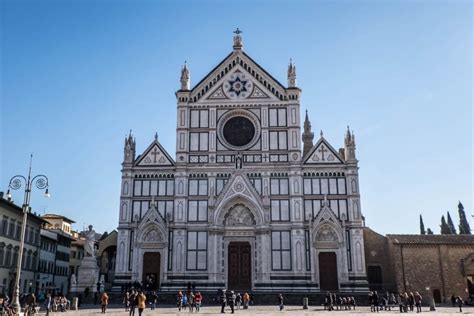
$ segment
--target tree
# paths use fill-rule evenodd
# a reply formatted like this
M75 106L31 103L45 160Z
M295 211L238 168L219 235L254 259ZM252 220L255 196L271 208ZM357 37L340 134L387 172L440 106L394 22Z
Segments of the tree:
M451 234L457 234L456 229L451 218L449 211L447 213L447 223L451 231Z
M425 227L423 221L421 213L420 216L420 234L424 235L426 234Z
M441 230L441 234L451 234L451 231L445 219L444 214L441 219L441 224L440 226Z
M459 200L458 209L460 222L459 227L459 234L471 234L471 231L469 223L467 220L463 205L462 204Z
M427 234L429 235L433 235L434 234L432 230L429 228L427 228Z

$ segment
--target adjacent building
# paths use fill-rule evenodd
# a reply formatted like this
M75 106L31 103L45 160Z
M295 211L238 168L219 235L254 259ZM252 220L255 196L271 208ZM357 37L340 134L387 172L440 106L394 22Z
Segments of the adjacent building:
M466 299L474 299L474 235L392 235L382 236L368 228L364 228L364 234L366 245L365 252L369 286L375 290L402 292L419 291L426 301L433 297L436 303L448 303L452 295L460 296Z
M19 254L21 232L23 217L23 212L22 208L13 203L13 201L5 199L2 192L0 195L0 292L12 295L14 289L16 273L17 262ZM40 256L40 230L45 221L40 217L30 212L27 217L23 258L21 267L20 288L20 293L35 292L40 288L40 283L37 278L37 269Z
M136 143L131 134L125 139L120 202L115 281L119 284L141 282L148 286L171 292L181 289L189 282L194 282L201 290L210 291L227 288L263 293L274 292L321 293L329 290L343 292L366 292L367 288L358 165L354 133L347 129L340 149L336 149L321 132L315 143L308 112L302 119L300 102L302 91L296 83L296 66L290 61L287 71L287 86L279 82L243 50L242 36L237 29L234 37L233 50L214 68L191 89L189 67L185 63L181 72L181 87L176 93L176 157L172 158L159 142L157 134L146 150L136 156Z

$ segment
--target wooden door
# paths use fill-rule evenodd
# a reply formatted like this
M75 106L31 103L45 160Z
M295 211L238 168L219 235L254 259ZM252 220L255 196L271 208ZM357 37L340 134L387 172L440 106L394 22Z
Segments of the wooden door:
M320 285L320 289L326 291L337 291L338 289L337 261L336 253L332 252L320 252L319 255L319 265Z
M228 288L232 290L251 290L251 248L249 243L245 242L230 242L228 249Z
M159 277L160 279L160 271L161 257L160 253L156 252L145 252L143 259L143 284L146 290L157 290L159 286L160 282Z

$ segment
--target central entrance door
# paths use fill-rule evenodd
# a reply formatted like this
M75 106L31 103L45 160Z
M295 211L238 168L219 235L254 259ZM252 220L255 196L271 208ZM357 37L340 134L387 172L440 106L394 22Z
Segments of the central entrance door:
M232 290L251 290L251 245L247 242L231 242L228 247L228 288Z
M159 252L145 252L143 259L143 284L146 290L157 290L159 286L161 256Z
M319 255L319 264L320 286L320 290L331 291L337 291L338 289L337 261L336 254L333 252L320 252Z

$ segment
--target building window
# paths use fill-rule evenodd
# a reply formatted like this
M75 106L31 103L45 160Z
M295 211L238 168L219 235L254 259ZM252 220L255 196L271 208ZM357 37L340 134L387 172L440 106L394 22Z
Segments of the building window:
M271 195L288 195L289 193L289 185L288 178L272 178L270 181L270 189Z
M174 202L173 200L169 200L163 201L165 200L161 200L157 201L157 208L159 213L162 214L163 217L170 221L173 221L174 215Z
M133 201L132 208L132 213L131 220L132 222L135 221L135 217L138 216L138 219L141 219L142 217L146 212L149 208L150 201Z
M169 231L168 244L168 268L167 266L168 271L171 271L173 266L173 231Z
M4 260L4 249L2 246L0 249L0 267L3 266Z
M208 201L206 200L190 200L188 203L188 221L191 222L203 222L207 221L208 217Z
M166 180L134 180L134 196L174 196L174 179L168 179Z
M190 127L193 128L206 128L210 125L208 124L209 120L209 114L208 110L191 110L190 113L191 118L190 121Z
M129 249L128 266L128 270L130 271L132 270L133 262L133 246L134 232L132 231L130 232Z
M309 230L305 230L305 256L306 270L309 271L311 270L311 264L310 247L310 243Z
M271 200L271 220L274 221L284 221L288 222L290 219L290 217L289 200Z
M191 132L190 135L190 151L208 151L208 134L207 132L199 133L195 133Z
M348 271L352 271L352 261L351 244L351 238L350 231L348 230L346 230L346 243L347 255L348 267Z
M273 131L269 132L269 138L270 150L286 150L287 148L287 132L285 131Z
M207 232L188 232L187 239L188 237L187 246L187 270L207 270Z
M255 189L259 195L262 195L262 178L258 177L253 177L249 176L249 179Z
M346 195L346 183L345 178L315 178L306 177L304 180L304 195Z
M347 204L347 200L331 199L329 201L331 209L338 219L344 219L348 220ZM307 221L315 217L320 210L322 206L322 200L312 200L309 199L304 201L305 215L305 220Z
M280 271L284 270L288 271L291 270L291 248L290 231L273 231L272 234L271 246L272 252L272 270L276 271Z
M224 178L217 178L216 181L216 195L219 195L227 183L229 179L228 177Z
M188 192L190 196L207 196L208 194L208 180L206 179L189 179L189 190Z
M7 235L8 225L8 218L5 216L3 216L2 221L1 233L4 235Z
M15 222L14 220L10 220L9 233L8 235L11 237L14 237L15 235Z
M284 108L280 109L269 109L269 126L272 127L283 127L287 126L287 115L286 110L287 109Z

